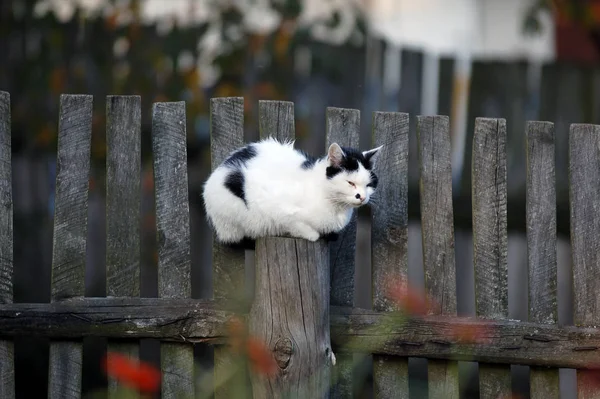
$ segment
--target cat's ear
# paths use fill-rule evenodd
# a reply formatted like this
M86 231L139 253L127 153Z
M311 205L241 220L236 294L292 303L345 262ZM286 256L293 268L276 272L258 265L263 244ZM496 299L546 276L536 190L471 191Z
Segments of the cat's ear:
M375 163L375 159L378 157L376 156L379 152L379 151L383 146L383 145L376 148L366 151L363 152L363 156L364 156L366 160L371 161L374 166Z
M332 167L333 166L338 167L340 166L342 162L344 157L344 153L341 147L336 143L332 143L329 148L328 151L328 159Z

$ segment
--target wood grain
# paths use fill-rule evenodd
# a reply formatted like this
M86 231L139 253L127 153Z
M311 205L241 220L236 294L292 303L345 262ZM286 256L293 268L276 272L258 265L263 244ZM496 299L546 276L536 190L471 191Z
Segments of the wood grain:
M457 309L456 286L456 269L455 264L452 195L451 146L449 127L449 118L445 116L418 116L417 121L417 128L420 170L420 199L425 287L427 295L437 305L432 308L434 314L456 315ZM429 398L459 398L458 363L428 360Z
M600 233L600 210L597 205L600 197L600 126L585 124L572 124L570 128L569 141L569 184L571 227L571 241L573 266L574 304L574 324L580 326L598 326L600 322L600 271L597 266L600 262L600 244L598 240ZM577 378L578 398L584 399L600 398L600 391L587 381L590 376L587 372L577 371Z
M556 223L555 155L554 124L550 122L535 122L526 123L526 182L527 186L526 195L526 210L529 286L529 322L556 324L558 320L557 315L557 270ZM558 399L560 394L559 383L559 374L558 369L532 368L530 372L530 393L532 399Z
M272 137L282 142L291 141L295 139L294 103L285 101L275 101L259 100L259 133L261 139Z
M13 204L12 192L11 139L11 116L10 97L9 93L0 91L0 305L12 303L13 299ZM14 373L14 353L13 342L0 340L0 386L0 397L10 399L15 398Z
M216 169L226 158L229 154L244 144L244 99L240 97L226 97L222 98L212 98L210 102L211 132L211 164L212 170ZM233 248L219 244L214 238L213 232L212 258L213 272L213 296L216 300L231 302L237 300L239 292L244 292L245 262L245 250ZM214 347L214 365L215 381L222 381L228 373L232 366L230 359L227 355L227 349L222 347ZM223 384L215 387L215 399L227 399L232 396L231 384Z
M135 297L140 295L140 215L141 196L141 96L108 96L106 103L107 122L106 133L107 146L106 173L106 205L107 239L106 260L107 296L128 296ZM139 358L139 343L117 343L109 341L108 351L120 352L133 359ZM109 396L113 396L119 385L115 380L109 378Z
M494 319L508 318L507 241L507 193L506 144L506 123L504 119L476 118L475 125L472 165L473 235L476 302L476 313L478 317ZM511 372L509 366L480 363L479 368L480 390L481 399L494 398L511 394Z
M51 301L59 301L65 298L85 296L85 274L88 201L93 95L62 95L60 99L60 110L58 132L58 146L56 176L53 247L51 278ZM82 342L53 342L50 346L49 381L49 398L79 398L81 394L82 364Z
M350 222L340 234L337 240L330 243L330 278L331 282L330 303L336 306L354 306L355 262L357 227L357 212L354 212ZM326 111L326 151L332 143L336 142L341 146L359 148L360 122L360 111L355 109L328 107ZM336 365L332 370L333 384L331 392L331 398L351 398L353 393L353 355L344 353L336 354ZM338 351L334 346L333 350Z
M306 240L281 237L268 237L258 239L256 243L256 293L249 316L250 334L262 341L271 349L279 367L278 374L269 379L257 373L252 373L253 398L305 397L310 398L329 398L330 362L331 347L329 329L329 271L327 266L329 261L329 247L325 241L310 242Z
M190 225L188 194L186 115L185 102L171 102L153 104L152 127L152 136L154 163L156 217L158 249L158 268L159 298L189 298L191 294ZM183 344L161 343L162 398L194 397L194 359L193 348L189 345Z
M409 115L405 113L387 112L375 112L373 116L373 148L383 145L376 160L375 172L378 176L379 182L376 193L372 198L372 297L373 309L380 311L390 311L394 309L393 305L386 296L386 288L390 280L407 277L407 247L408 229L407 200L408 174ZM408 359L383 356L373 356L374 392L376 398L408 398Z

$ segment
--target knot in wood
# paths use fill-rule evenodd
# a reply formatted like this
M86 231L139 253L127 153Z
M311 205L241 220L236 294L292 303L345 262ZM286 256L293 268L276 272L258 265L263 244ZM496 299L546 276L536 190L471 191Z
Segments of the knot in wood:
M395 244L400 243L405 233L402 229L394 227L389 227L385 229L387 239L390 243Z
M293 345L291 340L287 338L282 338L277 341L273 350L275 359L278 365L281 369L285 369L288 365L290 360L293 353Z

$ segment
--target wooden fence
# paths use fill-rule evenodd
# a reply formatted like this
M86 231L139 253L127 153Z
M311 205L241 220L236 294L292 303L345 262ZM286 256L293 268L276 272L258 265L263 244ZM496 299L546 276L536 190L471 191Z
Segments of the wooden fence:
M531 398L559 398L558 368L577 368L579 397L600 398L600 391L585 379L599 364L600 284L600 126L571 124L569 147L575 326L557 326L554 125L549 122L529 122L526 128L529 291L529 321L508 320L506 169L506 124L504 119L478 118L475 123L472 164L474 257L477 319L457 317L449 121L445 116L417 116L417 134L409 135L409 114L397 112L375 112L372 117L372 146L383 146L376 165L380 184L372 205L372 310L353 308L356 218L335 243L328 244L273 236L256 241L256 293L251 307L246 309L251 333L266 341L280 368L274 382L252 376L253 397L276 397L301 390L305 397L352 397L353 353L372 354L375 398L408 398L408 357L428 358L430 398L459 398L458 361L478 361L481 398L497 398L511 392L510 364L531 365ZM152 338L161 340L162 398L193 396L195 388L193 344L207 343L215 346L215 380L228 372L226 322L239 309L236 300L244 281L245 253L213 244L214 300L190 300L190 244L186 156L185 102L153 103L152 124L160 298L140 298L139 275L140 243L140 137L141 99L137 96L108 96L107 101L107 210L107 298L84 298L88 182L92 120L92 95L62 95L60 105L52 271L52 302L47 304L12 304L13 244L11 161L10 94L0 91L0 398L14 398L13 338L22 334L50 338L49 398L80 398L82 374L82 338L92 336L108 337L109 348L137 356L140 338ZM407 177L409 140L418 139L424 265L426 292L436 305L431 315L400 318L385 291L390 280L407 274ZM211 100L211 149L213 169L232 150L243 144L243 98L216 98ZM294 138L294 105L288 102L260 101L260 136ZM352 109L327 108L326 141L358 146L360 112ZM452 338L457 329L487 330L485 341L465 342ZM227 398L234 383L218 387L214 397ZM331 350L338 357L335 366L331 366ZM332 376L335 382L330 390L326 385Z

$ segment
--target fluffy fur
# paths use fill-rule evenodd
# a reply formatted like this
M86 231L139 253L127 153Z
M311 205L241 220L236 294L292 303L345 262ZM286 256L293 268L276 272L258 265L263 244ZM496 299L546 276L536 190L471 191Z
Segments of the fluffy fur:
M208 219L216 233L217 240L226 244L237 244L254 240L259 237L270 236L290 236L315 241L322 237L337 234L348 224L354 209L368 203L377 186L377 176L372 172L375 156L381 147L362 152L355 149L342 147L335 143L330 146L326 156L315 158L295 149L292 142L281 143L272 138L249 144L233 152L210 176L204 185L203 196Z

